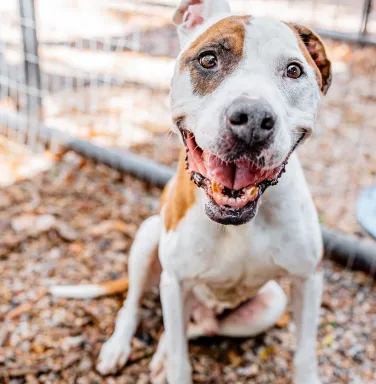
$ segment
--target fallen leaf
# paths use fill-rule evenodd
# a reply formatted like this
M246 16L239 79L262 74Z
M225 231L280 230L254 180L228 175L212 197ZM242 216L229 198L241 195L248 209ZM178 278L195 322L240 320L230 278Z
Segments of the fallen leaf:
M56 218L51 215L40 215L28 214L24 214L17 217L12 220L11 225L12 229L16 232L24 232L36 234L47 231L54 227L56 223Z
M276 323L276 325L280 328L284 328L288 326L291 320L291 317L289 312L285 312L279 319Z
M243 361L243 357L238 355L234 350L230 350L227 355L228 357L228 359L232 367L236 368L236 367L240 366L240 365Z
M11 198L5 192L1 191L0 192L0 208L2 209L6 208L10 206L12 202Z
M102 236L102 235L106 234L114 229L115 225L113 220L106 220L92 227L89 232L92 236Z
M33 344L32 347L32 349L35 353L40 354L44 352L45 351L45 347L43 345L39 344Z
M250 377L254 377L258 374L260 370L258 365L254 364L249 365L251 366L247 366L243 368L239 368L237 371L238 374L243 376Z
M323 347L327 347L331 345L332 345L333 341L334 341L334 337L333 334L330 334L326 335L322 341L322 345Z
M116 220L114 224L114 229L120 232L127 233L129 230L129 225L128 225L124 222L120 220Z
M260 351L259 356L262 360L266 360L268 357L276 352L276 350L274 346L269 346L264 348Z
M65 223L59 223L56 229L59 235L62 239L67 241L72 242L77 240L79 236L78 232L73 229L72 227Z

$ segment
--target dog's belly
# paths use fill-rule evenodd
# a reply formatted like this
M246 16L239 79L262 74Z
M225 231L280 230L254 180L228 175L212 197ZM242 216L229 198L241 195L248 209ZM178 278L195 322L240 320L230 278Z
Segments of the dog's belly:
M238 285L230 287L209 286L205 284L200 284L194 288L194 293L197 299L204 305L208 308L213 310L218 314L222 313L225 309L232 309L238 307L242 303L252 297L256 294L258 289L251 289L248 287Z
M215 279L215 273L211 272L210 278L202 278L198 281L193 290L197 299L208 308L213 309L218 315L227 309L232 309L237 307L244 302L256 295L259 289L269 281L280 277L285 274L280 268L276 267L265 266L262 270L253 270L251 263L246 267L239 269L235 269L223 279L224 275L222 271L218 273L218 279Z

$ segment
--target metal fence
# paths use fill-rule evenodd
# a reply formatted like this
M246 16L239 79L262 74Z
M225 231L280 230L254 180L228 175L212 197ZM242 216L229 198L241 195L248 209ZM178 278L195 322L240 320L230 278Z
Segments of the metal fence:
M37 0L12 0L0 3L0 134L27 145L35 151L71 149L118 169L135 173L141 177L153 177L156 184L163 185L170 175L169 169L160 167L123 149L135 148L153 139L152 149L147 152L149 159L162 160L160 148L170 127L168 100L169 83L178 47L174 26L170 22L173 11L178 2L174 0L125 1L117 0ZM376 73L375 55L376 37L376 12L371 0L358 1L354 0L233 0L231 4L234 12L271 16L311 26L324 36L334 63L334 83L321 111L315 135L300 152L308 180L324 223L346 232L362 231L355 221L354 208L357 195L361 188L370 184L375 172L369 165L376 161L372 145L375 141Z
M15 127L12 123L14 119L2 124L3 133L16 137L34 146L40 141L37 121L42 121L48 126L76 136L93 139L100 146L126 146L145 139L154 133L168 130L169 121L167 97L168 86L173 64L178 48L173 26L169 22L176 0L151 1L139 1L136 6L134 1L99 0L92 2L85 0L62 0L55 2L24 0L11 0L1 5L0 48L0 95L2 116L10 110L27 118L28 126L25 131L20 123ZM376 44L376 18L372 10L372 0L364 0L363 4L355 0L256 0L252 1L234 0L231 5L236 12L275 16L287 20L298 21L314 27L324 36L360 43ZM131 112L137 109L137 115Z

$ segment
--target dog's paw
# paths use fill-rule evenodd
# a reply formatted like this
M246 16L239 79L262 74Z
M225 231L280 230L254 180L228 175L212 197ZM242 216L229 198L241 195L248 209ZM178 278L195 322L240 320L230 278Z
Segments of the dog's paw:
M294 384L322 384L322 382L319 377L318 375L313 375L309 377L308 377L305 375L295 375L294 378Z
M150 377L150 382L153 384L167 384L167 376L164 367L157 371L151 372Z
M152 359L149 366L150 376L150 380L152 384L166 384L167 382L167 377L165 364L166 362L166 355L163 349L163 348L157 350Z
M103 346L102 346L96 367L98 372L103 375L113 374L119 371L126 363L129 357L131 350L131 346L121 337L117 335L113 334Z

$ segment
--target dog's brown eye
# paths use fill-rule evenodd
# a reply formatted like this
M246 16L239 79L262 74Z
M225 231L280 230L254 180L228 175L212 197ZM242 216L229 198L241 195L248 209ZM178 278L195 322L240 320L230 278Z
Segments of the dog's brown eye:
M300 77L301 76L303 72L301 68L298 64L294 63L292 64L290 64L287 68L287 76L290 78L296 79Z
M202 67L206 69L210 69L214 68L217 64L217 58L214 54L210 53L206 53L208 54L204 54L199 58L199 62Z

